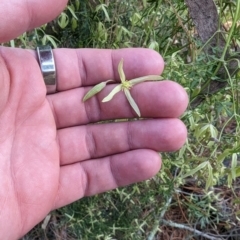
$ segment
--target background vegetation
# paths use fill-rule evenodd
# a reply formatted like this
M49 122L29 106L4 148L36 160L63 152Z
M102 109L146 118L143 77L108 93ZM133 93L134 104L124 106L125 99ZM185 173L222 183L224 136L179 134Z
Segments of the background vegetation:
M218 30L226 41L229 55L236 63L236 71L232 74L228 74L228 70L225 66L226 78L219 78L216 69L220 65L227 66L228 60L225 56L219 57L217 46L210 55L203 51L204 43L199 40L195 27L189 15L188 9L183 0L117 0L113 1L103 0L90 1L86 0L71 0L63 13L52 22L25 34L5 45L15 46L25 48L34 48L39 44L50 44L56 47L81 48L108 48L141 47L151 48L161 53L166 62L166 68L163 75L166 79L173 79L185 87L189 95L191 102L187 111L182 117L189 130L188 141L180 151L173 153L163 153L163 167L157 176L150 180L93 197L84 199L71 205L51 213L44 223L40 224L22 239L102 239L107 240L134 239L176 239L240 239L240 187L239 183L240 169L239 163L240 141L240 111L239 106L240 94L239 90L240 70L239 53L240 37L240 0L216 0L220 21ZM213 94L204 93L204 101L193 107L192 102L201 92L202 84L211 81L224 81L228 84L219 91Z

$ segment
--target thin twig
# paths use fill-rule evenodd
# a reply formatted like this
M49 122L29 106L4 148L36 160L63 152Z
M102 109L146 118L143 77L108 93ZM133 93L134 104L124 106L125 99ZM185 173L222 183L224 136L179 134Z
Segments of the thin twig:
M185 212L184 214L180 201L179 196L180 195L176 194L178 202L178 205L182 214L183 218L184 216L185 221L189 223L188 219L186 217Z
M157 232L159 229L159 221L161 221L161 218L162 220L165 214L168 209L168 208L172 201L172 195L168 200L164 207L164 208L161 213L159 217L159 220L156 221L154 225L153 229L149 235L147 239L148 240L154 240L154 237Z
M223 238L219 237L214 237L200 231L192 228L188 226L182 224L171 222L173 221L167 221L163 219L162 222L164 224L168 226L177 228L187 230L193 233L206 238L212 240L223 240Z

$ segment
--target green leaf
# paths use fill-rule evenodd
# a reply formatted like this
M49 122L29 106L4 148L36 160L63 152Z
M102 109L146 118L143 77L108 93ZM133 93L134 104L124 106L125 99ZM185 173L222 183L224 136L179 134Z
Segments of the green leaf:
M240 177L240 167L236 167L235 171L236 177Z
M123 60L122 58L118 65L118 70L120 78L122 83L124 83L126 80L125 74L123 70Z
M235 153L232 154L231 170L232 179L235 180L236 178L236 174L237 160L237 154Z
M149 48L159 52L159 45L157 41L152 41L148 47Z
M42 39L42 45L46 45L46 41L47 41L46 35L44 35Z
M103 4L102 7L102 9L105 15L106 21L110 22L110 18L108 13L106 9L106 6L108 5Z
M116 41L119 42L123 39L123 35L122 37L123 33L122 35L122 30L121 26L117 26L116 29L117 30L116 37Z
M101 101L103 102L107 102L111 100L115 94L119 92L121 89L121 85L120 84L118 85Z
M71 27L74 32L76 28L77 28L78 24L76 19L74 17L71 21Z
M105 4L101 4L96 7L96 12L99 12L97 11L102 10L104 13L106 21L110 22L110 18L106 8L107 8L107 5Z
M68 6L67 8L75 19L78 20L78 18L75 13L73 8L75 7L72 6Z
M108 81L102 82L96 85L88 91L85 95L83 99L83 103L84 102L98 93L102 90L103 90L103 89L109 81L113 81L114 80L108 80Z
M132 16L131 18L130 16L130 21L131 21L133 26L135 26L139 23L141 23L142 16L137 12L135 12Z
M128 89L124 89L124 92L127 98L127 99L129 102L131 106L140 118L140 115L141 117L140 111L136 103L132 97L129 90Z
M121 27L124 34L125 35L127 35L131 38L133 34L133 33L129 31L126 27L122 26Z
M98 37L99 41L101 40L102 42L106 42L108 38L107 30L106 30L105 26L102 22L98 22L98 28L97 26L98 33Z
M15 41L14 40L10 40L10 46L13 48L15 48Z
M135 85L142 82L147 81L153 81L162 80L163 78L163 77L156 75L150 75L142 77L141 77L130 80L129 83L130 81L132 85Z
M200 84L194 88L191 94L192 99L193 98L197 96L201 91L201 85Z
M217 138L218 134L218 131L216 127L211 124L210 124L209 128L211 136L211 137L216 138Z
M194 169L183 175L182 178L183 179L189 176L191 176L203 168L208 164L207 160L206 162L204 162L199 165Z
M208 188L211 187L214 185L213 170L212 172L213 169L211 165L210 164L209 162L207 166L208 166L208 176L206 184L206 189L210 189Z
M50 41L54 48L57 48L57 44L56 41L58 41L56 38L50 35L46 35L46 39L49 41Z
M58 22L59 26L63 29L67 27L65 26L67 26L69 22L69 18L67 14L63 12L63 14L62 12L58 19Z

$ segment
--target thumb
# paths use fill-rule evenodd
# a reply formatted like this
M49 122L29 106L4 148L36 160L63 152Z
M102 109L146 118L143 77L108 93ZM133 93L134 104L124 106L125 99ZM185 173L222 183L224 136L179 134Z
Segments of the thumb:
M50 21L57 17L65 7L68 1L69 0L9 0L0 0L0 43L8 41L18 36L27 31Z

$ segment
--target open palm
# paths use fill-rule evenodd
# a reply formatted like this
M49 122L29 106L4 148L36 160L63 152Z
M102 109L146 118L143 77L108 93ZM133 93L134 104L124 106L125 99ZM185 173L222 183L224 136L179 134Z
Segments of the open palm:
M92 195L152 177L159 170L161 163L159 154L155 151L173 151L182 146L186 137L186 129L182 122L177 119L184 111L188 102L187 94L182 87L172 81L150 82L137 85L131 90L132 95L137 103L145 120L113 123L108 122L99 124L93 124L102 121L117 119L124 119L136 117L134 112L129 105L124 95L120 92L108 103L100 102L117 84L111 83L99 94L83 103L82 99L84 95L93 85L109 79L120 80L118 75L117 68L120 59L124 58L124 70L128 79L151 74L161 74L164 65L162 59L156 52L144 49L100 50L83 49L77 50L58 49L54 51L57 73L58 90L56 94L46 95L46 89L34 51L0 47L0 207L0 232L5 239L16 239L23 235L46 216L51 210L64 206L83 197Z

